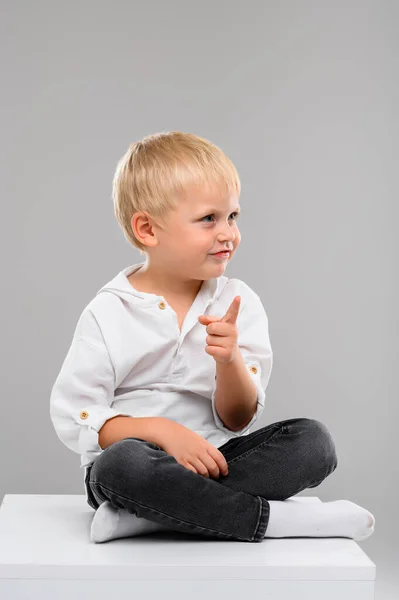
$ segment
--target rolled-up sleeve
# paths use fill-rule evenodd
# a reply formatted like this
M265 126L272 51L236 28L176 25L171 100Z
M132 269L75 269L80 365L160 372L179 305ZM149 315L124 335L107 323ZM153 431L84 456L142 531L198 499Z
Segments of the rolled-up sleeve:
M113 366L107 349L96 345L84 339L74 338L69 349L57 378L52 388L50 398L50 417L58 437L64 445L74 452L94 458L103 450L98 441L98 432L106 421L111 418L119 415L132 416L128 414L113 410L111 406L114 396L114 388L115 376Z
M240 436L248 432L261 415L265 407L266 389L270 379L273 363L273 354L270 341L269 332L268 318L259 295L245 284L245 291L242 295L243 305L237 320L238 334L238 345L253 382L257 391L257 406L256 411L251 420L246 426L239 430L234 431L235 436ZM216 386L217 382L215 378L211 397L213 416L218 427L231 435L231 430L225 427L217 413L215 406Z

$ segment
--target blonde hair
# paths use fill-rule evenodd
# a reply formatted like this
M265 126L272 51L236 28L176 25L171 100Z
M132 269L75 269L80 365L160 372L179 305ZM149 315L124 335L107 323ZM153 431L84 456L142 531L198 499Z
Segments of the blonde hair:
M159 224L164 224L168 211L176 209L181 198L187 198L189 189L194 186L210 189L216 186L227 197L234 193L239 197L241 190L241 184L235 166L219 147L209 141L194 134L176 131L153 134L131 144L117 165L112 184L112 193L115 215L128 242L144 253L147 248L135 236L131 223L133 215L137 212L145 211L149 215Z

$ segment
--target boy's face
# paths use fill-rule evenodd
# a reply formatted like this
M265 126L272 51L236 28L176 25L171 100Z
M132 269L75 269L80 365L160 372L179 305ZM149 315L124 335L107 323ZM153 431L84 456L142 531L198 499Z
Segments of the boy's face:
M240 209L236 194L225 200L217 189L207 191L202 188L197 188L187 193L187 199L180 200L178 208L169 212L166 218L166 222L163 228L153 225L153 231L158 243L148 247L150 262L158 265L163 264L168 271L180 276L184 279L194 279L201 280L221 276L240 243L241 238L236 219ZM227 258L220 258L211 255L224 249L231 250Z

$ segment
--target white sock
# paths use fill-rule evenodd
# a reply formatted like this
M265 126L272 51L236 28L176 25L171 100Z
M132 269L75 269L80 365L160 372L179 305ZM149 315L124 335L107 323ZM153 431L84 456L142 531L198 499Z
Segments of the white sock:
M297 502L294 498L281 501L269 501L270 507L270 514L269 521L264 538L297 537L347 537L358 541L362 541L369 537L374 531L375 519L371 512L348 500L339 500L328 502L317 502L307 503Z
M90 536L91 541L96 543L105 542L114 539L128 537L166 530L170 531L172 529L144 518L141 518L125 509L118 509L113 507L109 501L104 501L95 512L91 525Z
M309 504L300 502L294 498L283 501L269 501L271 514L264 538L305 537L348 537L358 541L362 541L368 538L374 531L375 519L371 512L348 500L340 500L329 502L313 502ZM131 513L124 509L117 509L112 506L109 501L105 501L99 507L94 514L91 526L90 537L91 541L98 543L120 538L146 534L158 531L170 531L170 528Z

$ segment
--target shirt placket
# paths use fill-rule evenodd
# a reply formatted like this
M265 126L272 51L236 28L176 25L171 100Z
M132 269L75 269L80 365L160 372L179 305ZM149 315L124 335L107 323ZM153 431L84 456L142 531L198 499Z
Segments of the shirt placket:
M181 331L179 330L177 315L173 309L166 301L163 297L158 304L159 309L164 310L168 308L175 320L177 335L177 345L173 355L170 373L171 378L176 379L180 378L184 375L186 364L183 354L180 351L186 336L198 321L198 314L204 314L212 299L204 300L204 297L201 291L200 291L185 317Z

